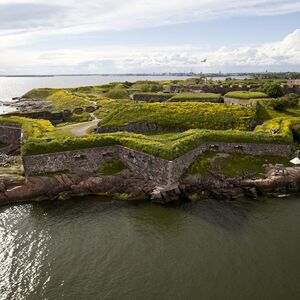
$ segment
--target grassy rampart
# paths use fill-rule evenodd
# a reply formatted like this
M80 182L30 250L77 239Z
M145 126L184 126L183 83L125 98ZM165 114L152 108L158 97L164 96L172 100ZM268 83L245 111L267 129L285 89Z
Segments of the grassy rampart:
M253 107L230 106L225 104L180 102L181 103L153 103L139 104L123 105L102 120L101 126L122 126L131 123L141 123L146 122L155 124L163 127L174 128L178 127L221 130L231 129L248 130L251 128L251 124L255 117L255 108Z
M270 97L266 94L261 92L256 92L238 91L235 91L227 93L224 97L230 98L243 99L255 99L268 98Z

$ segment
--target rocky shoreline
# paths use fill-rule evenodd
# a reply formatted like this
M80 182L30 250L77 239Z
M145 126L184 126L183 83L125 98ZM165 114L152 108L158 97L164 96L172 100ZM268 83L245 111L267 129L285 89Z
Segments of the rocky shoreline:
M0 176L0 205L4 205L23 202L62 199L63 200L73 197L91 195L100 195L128 201L137 200L148 200L155 203L164 204L176 201L195 201L207 198L213 198L221 200L234 200L246 197L252 199L256 199L260 196L276 196L281 197L291 193L297 193L300 189L300 168L285 168L269 167L266 171L266 177L261 179L227 178L225 176L213 174L205 179L199 175L190 175L182 179L177 183L170 186L160 187L154 186L152 182L147 181L128 170L124 170L114 176L105 176L85 174L61 174L53 176L45 176L27 177L12 175L5 175Z

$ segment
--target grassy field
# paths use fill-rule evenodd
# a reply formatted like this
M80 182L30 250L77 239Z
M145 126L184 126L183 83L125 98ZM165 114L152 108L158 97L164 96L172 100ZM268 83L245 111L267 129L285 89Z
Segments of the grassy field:
M250 176L259 177L263 177L264 171L263 164L282 164L285 166L291 166L291 163L289 162L289 158L285 158L277 156L255 156L237 153L233 154L221 154L213 152L206 152L197 158L191 165L186 172L185 175L194 174L198 174L204 177L212 176L212 174L217 174L224 175L228 177Z
M178 102L180 103L151 103L141 104L123 105L112 113L103 119L100 125L103 126L122 126L131 123L141 123L143 122L154 123L159 126L171 128L182 127L187 128L197 128L221 130L231 129L248 130L251 128L250 123L255 119L255 109L252 107L230 106L225 104Z
M47 88L33 89L21 97L26 98L38 101L39 100L48 101L52 102L53 107L53 111L61 111L67 109L71 110L75 108L83 107L87 107L92 105L96 105L99 100L103 100L108 98L113 99L128 99L129 97L128 91L125 85L121 83L113 83L104 85L96 86L91 86L74 88L58 89Z
M271 134L267 132L257 132L226 130L207 130L196 129L186 131L181 133L171 134L167 136L158 135L158 136L153 135L149 136L124 132L119 132L107 134L89 135L81 137L67 136L59 135L54 132L46 132L47 138L28 138L23 146L23 155L31 155L88 148L117 145L121 145L159 157L170 160L172 160L194 149L204 143L211 142L230 142L253 143L287 144L291 143L291 135L285 136L280 133L275 134Z
M219 99L221 98L221 94L211 93L190 93L186 94L179 94L175 95L170 99L173 100L181 101L196 100L210 100Z
M49 121L43 120L37 120L18 117L5 118L1 117L0 121L15 123L22 125L24 134L22 151L24 155L30 155L87 148L117 145L121 145L157 156L165 159L172 160L182 155L206 142L229 142L252 143L269 143L290 144L293 142L292 129L295 119L290 119L280 118L268 121L257 127L255 131L225 130L192 129L184 132L178 133L151 135L147 135L124 132L119 132L108 134L88 135L80 137L76 137L64 132L57 130Z
M269 98L267 94L260 92L254 92L238 91L235 91L227 93L224 97L230 98L243 99L254 99Z
M121 105L126 104L135 103L131 100L127 99L121 99L123 100L117 99L110 99L106 98L108 99L102 99L98 101L97 102L97 106L99 106L99 110L98 108L94 113L94 114L97 118L102 119L110 115L114 110L118 109Z

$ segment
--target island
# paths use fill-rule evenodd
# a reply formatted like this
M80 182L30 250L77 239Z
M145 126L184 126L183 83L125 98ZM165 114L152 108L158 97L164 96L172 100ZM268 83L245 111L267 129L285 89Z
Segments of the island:
M300 191L300 170L289 162L296 156L300 141L300 85L286 79L254 78L207 81L202 78L189 78L184 80L117 82L102 85L60 89L46 88L34 89L12 102L3 103L16 110L0 116L0 141L1 145L0 162L0 204L4 204L51 199L67 199L74 196L99 195L123 201L146 200L163 204L175 201L195 201L205 198L232 200L244 197L255 199L260 195L282 195Z

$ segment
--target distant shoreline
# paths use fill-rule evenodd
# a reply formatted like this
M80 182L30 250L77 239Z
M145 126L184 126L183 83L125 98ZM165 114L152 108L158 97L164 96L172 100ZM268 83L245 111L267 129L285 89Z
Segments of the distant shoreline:
M21 77L19 78L34 77L68 77L97 76L105 77L114 76L123 76L121 77L132 76L140 77L151 76L164 77L168 76L189 77L193 77L202 76L205 74L201 73L153 73L137 74L133 74L129 73L127 74L61 74L39 75L0 75L0 77L4 77L9 78L9 77L16 78ZM244 73L238 74L222 74L208 73L207 76L212 77L217 77L244 76L252 76L257 73L249 74L251 73L245 74Z

